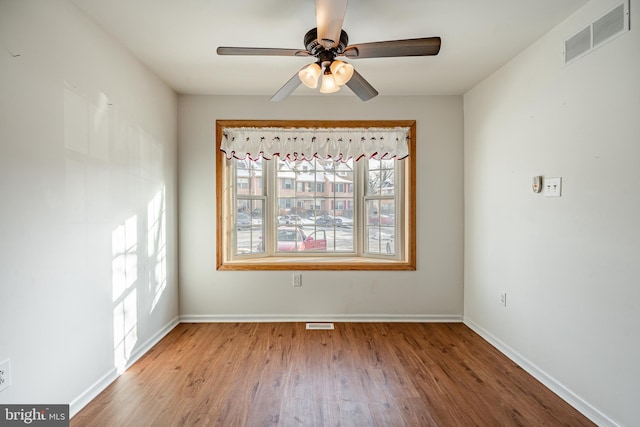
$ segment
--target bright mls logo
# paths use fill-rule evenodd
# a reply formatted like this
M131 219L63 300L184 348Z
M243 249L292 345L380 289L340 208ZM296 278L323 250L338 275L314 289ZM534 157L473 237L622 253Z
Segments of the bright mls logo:
M31 426L48 427L69 427L69 405L0 405L0 427L9 426L23 426L27 425Z

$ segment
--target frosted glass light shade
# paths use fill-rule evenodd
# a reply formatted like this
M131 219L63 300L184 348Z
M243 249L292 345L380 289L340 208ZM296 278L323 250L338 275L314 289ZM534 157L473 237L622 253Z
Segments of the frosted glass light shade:
M329 72L325 72L322 76L322 82L320 90L321 93L333 93L339 91L340 89L339 85L335 82L334 76Z
M322 71L320 66L316 63L313 63L299 71L298 75L302 83L306 86L310 88L315 89L318 84L318 80Z
M335 80L336 84L340 85L344 85L350 80L354 73L354 69L352 65L339 60L335 60L331 63L330 68Z

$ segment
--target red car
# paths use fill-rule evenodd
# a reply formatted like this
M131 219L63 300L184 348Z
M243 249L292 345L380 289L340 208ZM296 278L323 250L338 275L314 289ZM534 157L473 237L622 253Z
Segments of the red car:
M372 225L376 225L380 222L380 225L393 225L394 223L394 217L391 215L374 215L369 217L369 224Z
M326 232L323 230L316 231L307 236L299 227L278 227L277 234L277 251L280 252L305 251L326 251L327 247ZM262 240L258 245L257 249L260 253L264 250Z

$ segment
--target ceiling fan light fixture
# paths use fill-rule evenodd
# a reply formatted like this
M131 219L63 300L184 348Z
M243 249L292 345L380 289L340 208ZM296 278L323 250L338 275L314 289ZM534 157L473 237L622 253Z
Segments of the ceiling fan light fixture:
M347 83L351 78L353 76L354 70L353 66L350 64L339 60L335 60L330 64L330 69L334 77L335 82L339 85L343 85Z
M306 86L312 89L317 88L318 84L318 80L322 71L320 65L316 63L313 63L299 71L298 75L301 82Z
M336 92L340 90L340 86L336 82L333 75L327 66L322 77L322 82L320 90L321 93L332 93Z
M350 45L348 35L342 27L345 17L348 0L314 0L316 4L316 27L309 30L304 37L304 50L299 49L258 47L217 47L217 55L251 55L307 57L316 57L315 63L305 66L295 74L271 97L271 101L280 101L293 93L302 83L313 90L319 86L318 80L322 78L320 93L336 93L342 85L347 85L351 91L363 101L368 101L379 94L349 63L335 59L339 56L344 56L348 59L361 58L376 58L433 56L439 53L441 45L441 37L426 37L372 42Z

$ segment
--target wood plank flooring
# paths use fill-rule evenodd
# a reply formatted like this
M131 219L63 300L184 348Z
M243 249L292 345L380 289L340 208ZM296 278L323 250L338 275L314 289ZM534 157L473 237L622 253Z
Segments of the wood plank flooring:
M595 425L512 362L463 324L359 323L336 323L336 330L305 330L305 323L216 323L212 324L180 324L159 343L71 420L71 427L92 426L366 426L589 426Z

